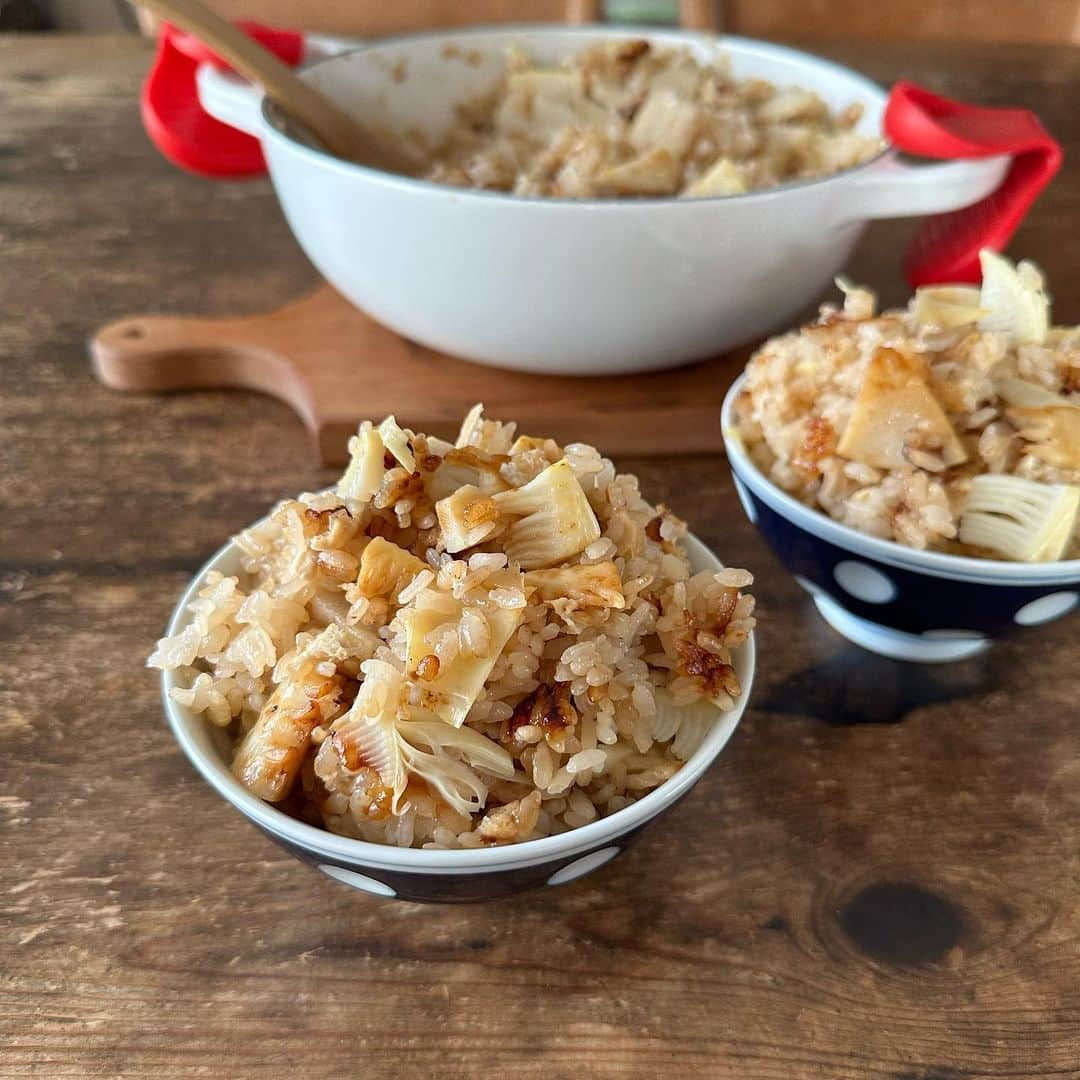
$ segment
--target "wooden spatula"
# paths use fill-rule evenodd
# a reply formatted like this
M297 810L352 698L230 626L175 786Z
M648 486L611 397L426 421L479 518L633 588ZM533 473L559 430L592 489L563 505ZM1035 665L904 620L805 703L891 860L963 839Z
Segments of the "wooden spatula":
M408 172L408 163L386 140L376 137L367 127L325 96L314 86L300 78L271 52L197 0L135 0L138 4L199 39L240 74L263 89L266 95L331 154L337 157L393 172Z

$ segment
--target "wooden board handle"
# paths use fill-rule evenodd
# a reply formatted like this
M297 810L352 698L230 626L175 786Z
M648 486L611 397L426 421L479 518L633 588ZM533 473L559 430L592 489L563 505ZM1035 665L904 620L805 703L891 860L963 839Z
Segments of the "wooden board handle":
M363 419L380 419L391 412L412 429L452 436L466 410L482 399L492 415L518 420L525 430L539 430L565 443L587 438L614 454L720 453L723 445L719 410L727 388L746 360L745 351L660 373L584 379L495 370L446 356L405 340L369 318L326 285L274 311L239 318L127 317L104 327L87 343L98 378L117 391L147 392L232 387L259 391L278 398L299 414L324 462L338 464L345 458L347 438Z
M275 396L297 411L311 431L315 431L314 411L309 390L289 359L252 341L252 328L261 319L218 319L145 316L124 318L101 328L88 344L95 372L104 384L115 390L153 392L218 388L250 389Z

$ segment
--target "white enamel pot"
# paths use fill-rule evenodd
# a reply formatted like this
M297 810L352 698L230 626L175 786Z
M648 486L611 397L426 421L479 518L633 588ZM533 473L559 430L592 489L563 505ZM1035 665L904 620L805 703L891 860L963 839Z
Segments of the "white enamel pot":
M524 198L439 185L349 164L306 146L277 127L259 91L205 65L197 73L201 103L211 115L260 139L277 195L298 242L327 280L356 305L407 338L464 358L502 367L546 373L601 375L660 369L721 352L782 327L822 293L846 261L868 220L950 211L978 201L999 186L1010 162L1007 157L914 166L902 163L890 150L864 165L820 179L727 198L568 201ZM555 64L600 39L645 36L657 45L686 47L703 60L724 51L737 77L755 76L816 91L834 110L859 101L865 108L859 131L880 134L886 95L877 85L849 69L792 49L736 37L598 26L519 26L419 34L383 40L313 62L302 75L356 115L402 131L414 129L434 145L454 122L454 108L496 84L507 46L521 43L541 64Z

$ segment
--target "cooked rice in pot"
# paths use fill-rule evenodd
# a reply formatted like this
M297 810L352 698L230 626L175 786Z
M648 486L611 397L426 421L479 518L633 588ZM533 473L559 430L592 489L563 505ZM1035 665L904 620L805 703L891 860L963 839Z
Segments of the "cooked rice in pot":
M456 445L401 429L391 417L377 428L366 422L350 442L351 463L336 489L283 502L266 519L235 538L245 557L241 577L209 573L182 631L159 642L148 664L180 675L172 699L231 733L234 774L250 791L301 819L343 835L403 846L457 848L516 842L566 831L623 808L674 775L741 693L732 658L754 626L750 573L739 569L693 573L681 545L686 526L667 509L644 501L635 477L620 473L591 446L515 436L514 425L486 420L478 406L468 415Z
M766 342L751 359L743 392L735 404L736 428L754 463L780 488L849 527L907 546L973 556L1033 562L1080 557L1080 327L1052 327L1041 275L1030 262L1014 267L1002 257L983 252L984 286L935 286L918 290L907 308L877 314L873 293L843 283L844 308L824 307L818 322Z
M857 101L834 113L819 95L797 86L776 86L760 78L734 78L726 55L700 64L687 48L657 48L641 38L603 41L572 56L559 68L539 68L520 47L509 51L504 78L493 93L458 108L459 120L442 146L427 158L419 173L438 182L536 197L575 198L687 196L730 196L795 180L824 176L868 161L883 149L882 139L856 131L864 109Z

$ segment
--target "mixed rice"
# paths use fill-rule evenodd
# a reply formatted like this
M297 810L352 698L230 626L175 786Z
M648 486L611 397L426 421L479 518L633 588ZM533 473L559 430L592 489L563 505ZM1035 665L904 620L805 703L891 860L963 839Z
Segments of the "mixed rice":
M824 307L818 322L766 342L749 362L744 390L734 406L738 432L757 466L782 489L850 527L915 548L1018 561L1045 561L1080 557L1080 327L1052 327L1041 273L1029 262L1015 267L1001 256L983 252L983 287L938 286L919 289L906 309L876 314L873 293L842 283L844 308Z
M398 845L455 848L516 842L568 830L623 808L675 774L741 692L732 657L754 626L750 573L739 569L693 573L681 543L686 526L669 511L643 500L635 477L618 473L593 447L515 435L514 425L485 420L479 406L468 415L455 445L400 428L391 416L377 427L365 422L350 443L351 463L335 490L283 502L263 521L235 538L245 557L239 577L210 572L180 633L160 641L148 663L180 674L174 700L230 732L234 745L233 773L251 792L306 821L343 835Z
M855 131L863 109L857 102L834 115L818 94L796 87L777 87L759 78L735 79L724 56L708 64L699 63L687 49L658 49L645 40L610 40L575 55L559 68L538 68L522 49L510 51L503 81L493 94L459 108L460 122L429 163L425 176L437 182L537 196L565 198L734 195L792 180L826 175L867 161L883 149L881 140Z

